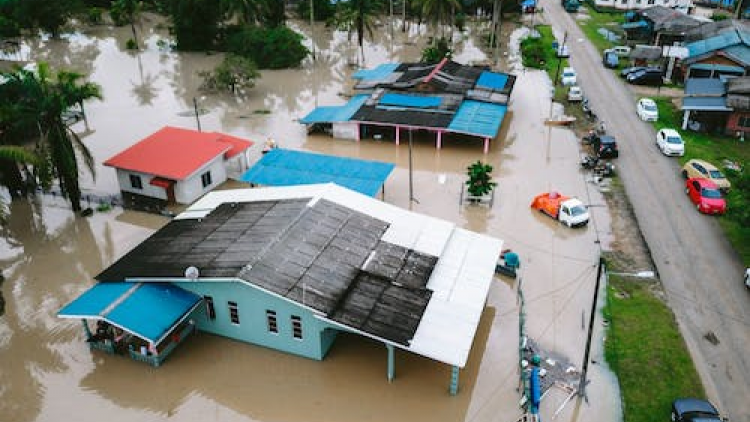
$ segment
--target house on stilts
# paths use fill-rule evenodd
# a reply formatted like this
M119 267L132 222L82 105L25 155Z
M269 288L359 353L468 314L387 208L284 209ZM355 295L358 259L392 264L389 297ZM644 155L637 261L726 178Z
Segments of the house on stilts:
M352 75L356 81L352 98L345 105L317 107L299 121L307 126L308 134L317 131L328 133L337 138L357 140L368 137L392 140L398 145L404 135L416 131L435 133L436 148L441 148L445 137L449 140L483 139L484 153L489 151L490 141L497 137L505 116L516 78L514 75L490 71L487 66L468 66L446 59L436 64L420 63L387 63L372 69L361 70Z

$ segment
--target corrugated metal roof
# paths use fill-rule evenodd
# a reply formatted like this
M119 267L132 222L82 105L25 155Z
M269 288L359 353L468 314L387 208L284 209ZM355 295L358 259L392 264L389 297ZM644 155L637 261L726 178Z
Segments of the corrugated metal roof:
M359 94L352 97L345 105L339 106L323 106L315 108L315 109L299 121L304 124L320 123L343 122L348 121L367 100L370 96L370 94Z
M379 105L390 106L397 106L419 108L435 108L440 106L442 101L441 97L438 96L426 95L404 94L394 93L385 93L379 101Z
M494 138L501 125L507 110L507 105L503 105L480 102L479 101L467 100L462 103L449 125L448 130L486 137Z
M683 97L681 110L715 111L731 111L732 109L726 106L726 97Z
M396 165L389 163L344 157L339 157L300 151L295 151L278 148L268 152L249 170L241 176L240 180L250 183L272 186L285 186L333 182L339 185L373 197L378 192L393 169Z
M189 312L202 300L199 296L168 283L99 282L57 313L60 318L81 318L103 320L132 333L152 343L157 343Z
M732 46L742 42L742 40L736 31L727 31L712 37L687 44L687 47L691 57L694 56L698 56L717 50Z
M717 78L690 78L686 80L685 85L684 92L686 96L723 96L726 92L726 87L723 81ZM697 65L690 67L696 69Z
M373 69L363 69L359 70L352 75L352 79L359 79L365 81L373 81L384 80L394 71L400 66L400 63L385 63L387 64L382 64L377 67Z
M508 81L508 75L506 74L496 73L488 71L483 71L480 75L476 83L476 87L481 88L485 88L493 90L500 90L504 89Z

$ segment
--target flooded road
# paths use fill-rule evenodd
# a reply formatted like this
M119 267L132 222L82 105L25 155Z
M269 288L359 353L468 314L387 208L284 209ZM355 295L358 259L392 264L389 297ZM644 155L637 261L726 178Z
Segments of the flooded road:
M451 221L462 227L501 238L522 257L521 277L513 283L498 279L494 282L468 364L461 372L459 396L448 396L450 368L432 360L397 351L395 381L389 384L386 377L386 350L381 345L356 336L340 336L325 361L317 362L205 334L190 339L158 370L132 360L88 351L80 324L54 317L59 309L93 284L93 277L168 221L163 217L118 209L77 219L61 199L47 196L12 202L9 223L0 238L0 265L6 278L1 290L8 304L0 322L0 415L10 421L106 420L203 421L515 421L519 415L517 283L522 283L526 301L526 331L538 344L580 366L586 339L584 319L590 312L599 248L610 243L609 218L601 195L579 170L579 142L569 130L542 125L552 108L549 96L551 84L545 73L520 69L512 53L501 69L519 75L502 132L484 156L481 141L445 141L438 151L431 137L415 134L413 150L413 202L409 194L409 150L407 142L336 140L326 136L306 136L305 128L295 121L318 105L344 104L341 94L349 91L355 49L344 34L319 27L314 28L316 60L305 62L300 70L264 71L255 88L240 96L200 93L198 71L212 69L222 57L198 53L176 53L159 48L167 36L157 17L147 15L140 36L146 45L139 54L123 51L130 28L97 27L56 41L32 40L24 50L30 60L42 60L90 75L91 80L103 86L104 101L87 103L88 122L75 125L97 161L97 176L82 180L86 193L111 194L119 192L114 171L100 163L165 125L196 128L195 97L202 130L225 132L255 140L258 148L268 136L275 138L281 147L393 162L397 166L385 185L385 202ZM618 393L609 373L592 364L589 374L588 402L569 403L556 421L619 420ZM577 196L592 206L593 222L584 229L571 230L529 209L532 196L552 189ZM367 42L365 58L368 68L389 61L416 61L425 42L425 29L413 25L408 35L382 27L375 42ZM467 166L478 159L492 164L498 187L493 207L458 204ZM455 44L457 61L488 61L471 31ZM566 395L554 390L542 404L542 419L550 420ZM308 25L291 23L297 30L310 35ZM594 350L591 357L601 363L601 350Z

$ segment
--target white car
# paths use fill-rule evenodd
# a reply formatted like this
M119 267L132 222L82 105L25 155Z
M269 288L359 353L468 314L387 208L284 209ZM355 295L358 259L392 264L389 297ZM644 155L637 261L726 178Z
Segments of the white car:
M746 268L745 274L744 277L744 283L746 287L750 288L750 268Z
M631 52L631 48L627 46L616 46L611 49L614 51L617 56L622 57L627 57L629 56Z
M558 58L566 58L570 57L570 55L568 45L563 44L558 47L556 53Z
M570 102L579 102L583 100L583 94L582 90L579 86L575 85L574 85L569 88L567 96L567 100Z
M658 109L656 103L652 99L648 98L640 98L637 103L637 113L640 119L647 121L658 121Z
M571 85L577 85L577 75L575 70L571 67L566 67L563 69L561 81L562 85L566 86Z
M683 156L685 151L685 145L679 133L673 129L665 129L658 130L656 137L656 145L662 152L664 154L668 156Z

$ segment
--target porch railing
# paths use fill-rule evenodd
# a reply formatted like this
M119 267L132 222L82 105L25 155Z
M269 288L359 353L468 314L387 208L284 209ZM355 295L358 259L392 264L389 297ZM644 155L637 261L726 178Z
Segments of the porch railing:
M179 344L185 341L195 330L195 323L189 323L176 332L177 336L177 340L172 341L161 351L157 355L150 354L147 350L145 354L138 350L132 345L129 346L129 355L134 360L147 363L155 367L160 366Z

